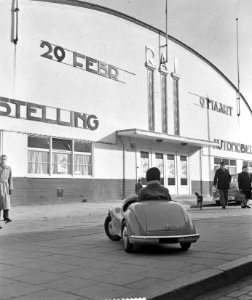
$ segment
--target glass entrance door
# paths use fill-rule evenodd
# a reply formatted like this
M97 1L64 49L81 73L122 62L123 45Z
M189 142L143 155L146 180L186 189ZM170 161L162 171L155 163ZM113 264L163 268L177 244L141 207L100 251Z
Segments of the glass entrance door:
M177 169L176 158L175 154L167 154L166 171L166 180L165 185L167 185L169 190L170 194L177 194L178 191L177 186L177 178L176 173L177 175Z
M143 185L146 185L147 181L146 183L146 173L149 168L150 164L149 157L149 152L141 151L140 154L140 175L141 181Z
M181 195L185 194L189 194L189 188L188 169L188 156L184 155L178 155L177 158L178 165L177 163L178 171L178 194L182 194Z

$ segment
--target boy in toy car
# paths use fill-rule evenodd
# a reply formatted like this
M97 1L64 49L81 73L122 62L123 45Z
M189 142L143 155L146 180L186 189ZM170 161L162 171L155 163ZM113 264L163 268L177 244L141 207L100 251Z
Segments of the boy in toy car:
M149 169L148 169L146 173L147 186L141 189L138 196L138 201L155 200L166 200L170 201L172 200L168 189L161 185L160 180L160 171L158 168L154 167Z

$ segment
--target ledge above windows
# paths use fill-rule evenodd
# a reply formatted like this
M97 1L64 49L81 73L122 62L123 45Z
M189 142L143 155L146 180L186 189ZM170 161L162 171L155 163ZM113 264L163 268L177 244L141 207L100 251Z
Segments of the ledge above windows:
M168 143L179 144L184 146L189 145L187 146L192 146L199 147L199 148L208 146L215 147L219 145L218 143L212 141L200 139L197 139L186 137L172 135L160 133L158 132L153 132L134 128L136 129L129 129L121 130L117 131L117 136L122 136L134 138L138 138L148 140L153 140L157 142L164 142Z

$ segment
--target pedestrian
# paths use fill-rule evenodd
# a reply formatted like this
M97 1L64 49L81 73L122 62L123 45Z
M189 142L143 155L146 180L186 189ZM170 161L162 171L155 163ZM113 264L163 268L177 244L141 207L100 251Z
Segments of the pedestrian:
M148 169L146 173L147 186L141 189L138 196L138 201L153 200L172 200L169 191L166 187L162 186L160 182L160 171L158 168L154 167L149 169Z
M251 189L252 175L248 173L247 166L244 165L242 168L242 172L238 174L238 187L240 191L244 196L245 198L245 202L243 203L241 203L241 207L244 208L249 208L251 207L247 205L247 202L250 198L251 200Z
M3 210L3 215L4 221L7 223L12 221L9 217L10 201L10 196L13 190L13 186L12 173L11 167L6 164L7 159L7 155L1 155L0 158L0 216L1 214L1 210Z
M138 197L140 190L141 190L143 186L142 187L141 179L139 178L137 183L135 185L135 193Z
M225 167L224 161L220 163L220 168L216 170L214 178L214 185L219 191L220 200L220 204L221 204L223 209L225 209L227 204L228 204L228 189L230 188L231 176L228 170Z

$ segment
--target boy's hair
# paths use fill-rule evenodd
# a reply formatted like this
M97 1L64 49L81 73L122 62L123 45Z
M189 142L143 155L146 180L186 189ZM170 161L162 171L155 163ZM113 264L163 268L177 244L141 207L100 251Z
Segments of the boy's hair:
M7 158L7 155L4 154L0 156L0 158L5 158L3 157Z
M147 182L149 181L156 180L160 181L160 172L158 168L154 167L153 167L149 169L148 169L146 173L146 178Z

